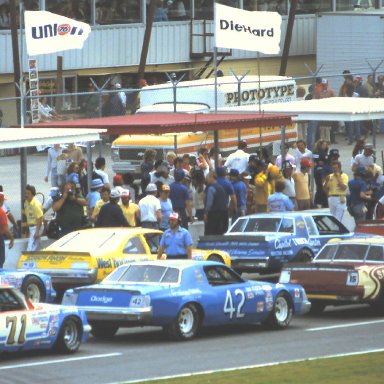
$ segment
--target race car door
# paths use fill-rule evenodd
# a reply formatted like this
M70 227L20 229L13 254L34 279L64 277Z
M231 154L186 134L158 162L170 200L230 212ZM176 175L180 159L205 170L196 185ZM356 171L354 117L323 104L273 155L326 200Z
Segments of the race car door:
M219 265L221 266L208 266L204 267L204 271L215 298L215 305L214 318L210 319L211 323L229 324L257 322L259 314L257 310L257 299L255 293L253 292L251 284L245 281L228 267ZM257 297L264 297L263 294Z

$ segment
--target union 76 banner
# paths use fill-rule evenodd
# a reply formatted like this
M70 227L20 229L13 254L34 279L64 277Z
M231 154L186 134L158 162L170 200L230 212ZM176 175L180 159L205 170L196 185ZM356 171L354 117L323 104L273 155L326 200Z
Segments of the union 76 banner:
M81 49L91 30L88 24L45 11L25 11L25 29L27 52L29 56L57 52L72 49Z
M278 54L280 51L281 25L282 19L280 15L276 12L247 11L215 3L215 29L216 47L225 48L240 49L250 51L256 51L267 54Z

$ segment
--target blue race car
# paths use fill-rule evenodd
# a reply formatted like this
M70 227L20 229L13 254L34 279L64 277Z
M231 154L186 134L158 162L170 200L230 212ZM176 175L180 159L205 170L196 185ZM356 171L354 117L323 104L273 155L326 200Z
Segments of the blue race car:
M17 288L33 303L42 302L52 303L56 297L56 292L53 288L51 278L49 275L33 271L24 270L0 269L0 285L5 285Z
M346 239L353 237L366 237L370 235L351 232L330 213L311 211L304 211L300 212L290 212L257 214L241 217L231 226L227 233L221 236L205 236L200 238L197 247L201 249L212 249L223 250L229 253L231 258L231 266L240 273L245 272L273 273L280 271L284 263L291 262L309 262L325 243L334 238Z
M310 305L303 288L298 285L289 284L285 285L243 280L235 271L220 262L184 260L138 262L121 266L99 284L67 290L63 298L63 304L76 305L86 312L94 336L102 338L112 337L120 327L142 326L146 325L162 326L168 335L177 340L188 340L196 335L200 327L230 324L265 323L276 329L281 329L288 326L294 314L302 314L309 311Z
M81 343L85 341L90 329L84 312L75 307L68 307L43 303L32 303L24 297L21 292L12 287L0 286L0 352L12 352L42 349L49 349L53 348L59 352L66 353L71 353L76 352L79 348Z

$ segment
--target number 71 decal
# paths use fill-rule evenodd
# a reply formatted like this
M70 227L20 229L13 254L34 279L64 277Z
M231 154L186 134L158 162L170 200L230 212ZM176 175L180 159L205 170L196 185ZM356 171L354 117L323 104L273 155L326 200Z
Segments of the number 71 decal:
M235 296L240 296L240 300L238 304L236 309L233 303L232 292L229 290L226 291L226 297L224 307L224 313L229 314L231 320L236 312L236 318L242 318L246 315L242 311L243 308L245 303L245 296L244 292L240 289L236 289L234 292Z
M17 323L17 316L7 316L6 319L6 327L7 329L10 325L10 331L8 337L6 341L6 344L11 345L15 344L15 338ZM24 313L24 315L22 315L20 319L21 323L21 327L16 343L19 344L24 344L26 340L25 339L27 317Z

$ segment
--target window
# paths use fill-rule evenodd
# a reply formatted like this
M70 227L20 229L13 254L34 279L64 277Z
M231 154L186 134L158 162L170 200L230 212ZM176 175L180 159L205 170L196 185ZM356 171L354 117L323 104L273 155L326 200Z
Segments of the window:
M313 216L313 219L317 227L318 231L320 235L345 234L350 232L341 224L341 223L337 221L337 219L332 216Z
M96 0L96 6L95 15L96 21L95 19L96 24L117 24L136 23L141 21L141 7L142 1L134 0Z
M315 259L315 261L328 260L332 260L335 254L337 249L337 245L326 245L318 254Z
M0 1L0 29L10 29L10 4L9 0L4 0ZM24 0L24 9L27 10L34 11L39 10L39 0ZM16 23L18 27L19 24L19 6L18 2L16 2L16 6L17 18Z
M308 235L311 236L315 236L318 234L317 231L316 226L312 218L310 217L305 217L303 218L307 228Z
M311 14L321 12L329 12L333 10L332 7L332 0L298 0L297 13L304 13Z
M368 249L368 245L360 244L340 244L336 254L334 258L334 260L351 260L362 261L365 257L366 253Z
M174 0L172 1L167 1L168 6L166 10L168 16L168 20L180 21L181 20L186 20L190 19L191 15L191 11L190 13L191 7L190 5L191 1L189 0Z
M149 234L144 234L144 236L150 249L151 254L157 254L158 249L160 241L160 236L162 235L158 234L148 233Z
M18 297L11 291L13 290L5 289L4 290L0 290L0 312L13 311L18 310L25 309L24 306Z
M230 269L224 266L209 266L204 268L205 273L209 284L213 286L219 285L234 284L240 283L244 281L241 277L236 274Z
M367 259L369 261L381 261L381 263L384 259L384 251L382 246L371 246L368 252Z
M51 12L57 14L83 22L90 23L91 19L91 0L46 0L46 10Z
M275 232L294 233L294 228L293 219L283 218L252 218L247 219L239 219L235 224L230 230L231 233L238 232L271 232Z
M146 252L142 242L140 238L136 236L137 237L132 237L132 238L128 240L123 250L123 253L126 254L145 254Z

